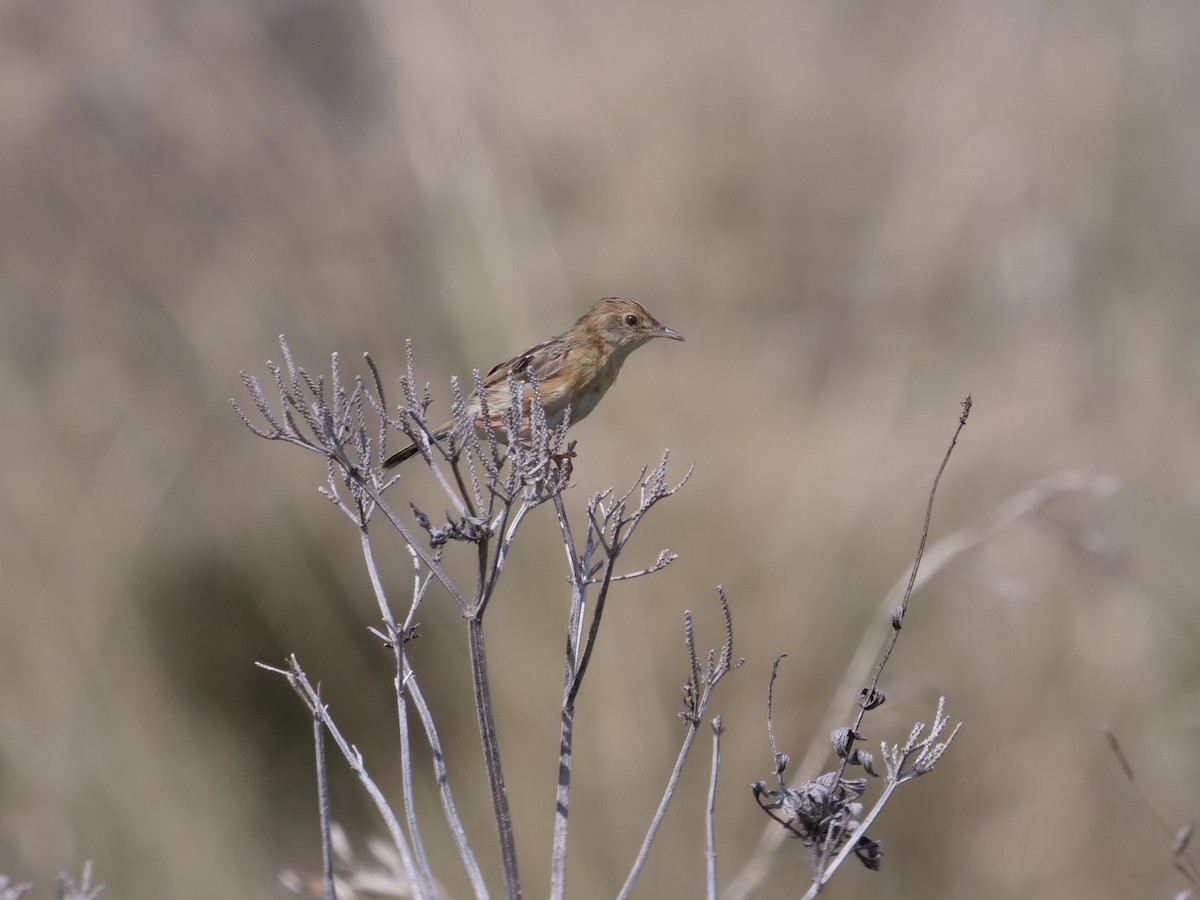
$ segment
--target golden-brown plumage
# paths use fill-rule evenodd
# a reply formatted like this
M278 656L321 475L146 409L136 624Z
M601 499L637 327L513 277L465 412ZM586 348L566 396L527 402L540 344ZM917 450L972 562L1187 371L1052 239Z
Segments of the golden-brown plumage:
M622 298L608 298L597 302L565 332L495 366L483 380L490 420L488 424L500 440L507 439L501 423L501 414L511 407L512 397L508 382L509 374L527 382L529 373L536 375L549 428L560 426L569 405L571 424L587 417L614 382L626 357L647 341L659 337L682 341L680 333L660 324L640 303ZM421 451L417 444L411 444L384 461L384 469L393 468ZM477 431L484 432L484 424L480 417L482 407L476 391L467 401L467 408L475 419ZM528 432L529 405L532 399L532 387L523 392L524 413L522 435ZM454 432L455 424L452 419L432 432L434 439L444 439Z

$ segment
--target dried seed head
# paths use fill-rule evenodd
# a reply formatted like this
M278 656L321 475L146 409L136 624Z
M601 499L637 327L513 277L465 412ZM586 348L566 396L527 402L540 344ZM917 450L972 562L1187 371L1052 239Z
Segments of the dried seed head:
M863 709L869 711L883 704L886 700L886 696L882 691L877 689L863 688L860 692L858 699L858 703Z
M846 727L841 727L833 730L831 734L831 739L835 753L840 759L846 759L852 744L852 732L850 728Z
M874 769L874 758L871 753L862 749L855 749L849 760L849 764L861 766L870 776L878 777L877 773Z

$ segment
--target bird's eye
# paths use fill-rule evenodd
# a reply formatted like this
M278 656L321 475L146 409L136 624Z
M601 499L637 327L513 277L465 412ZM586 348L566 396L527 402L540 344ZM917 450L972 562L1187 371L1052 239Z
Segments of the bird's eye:
M638 317L634 314L628 314L623 318L626 324L631 327L635 327L638 323Z

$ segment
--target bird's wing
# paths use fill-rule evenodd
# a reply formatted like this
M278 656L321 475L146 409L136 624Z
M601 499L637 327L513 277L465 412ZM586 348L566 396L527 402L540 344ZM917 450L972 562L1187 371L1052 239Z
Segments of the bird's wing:
M562 368L568 354L569 346L566 341L557 337L533 347L518 356L496 365L487 375L484 380L484 386L488 387L506 380L510 374L520 376L526 373L532 373L541 383L557 374Z

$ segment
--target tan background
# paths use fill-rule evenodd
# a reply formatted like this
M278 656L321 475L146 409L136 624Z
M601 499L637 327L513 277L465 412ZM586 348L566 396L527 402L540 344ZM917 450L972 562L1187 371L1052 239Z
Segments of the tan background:
M308 722L286 685L251 665L298 652L387 788L396 789L387 657L364 629L376 619L352 528L315 492L321 461L251 437L227 408L243 368L263 375L282 331L314 371L337 349L352 372L367 348L394 379L409 336L444 411L447 377L490 364L564 327L595 297L636 296L688 340L641 349L597 413L580 427L575 505L672 447L676 473L695 460L694 482L648 520L629 561L642 566L666 545L682 556L668 572L616 592L596 668L581 700L570 878L574 897L612 897L628 868L677 750L682 609L698 609L705 643L719 641L713 586L728 586L743 667L716 698L727 729L719 820L722 883L745 861L766 823L746 788L770 773L763 714L771 659L788 651L777 691L780 743L799 760L863 632L887 633L876 607L914 551L929 483L967 391L977 407L943 484L934 536L970 524L1033 479L1068 468L1116 476L1115 495L1077 497L960 559L916 599L868 736L900 738L944 693L964 732L939 772L904 789L874 830L886 850L883 872L848 869L829 897L1166 897L1182 887L1163 836L1121 776L1099 732L1111 723L1171 827L1199 813L1200 355L1200 7L1193 3L710 2L477 4L420 2L17 0L0 8L0 321L4 465L0 479L0 871L48 892L53 870L93 859L113 898L280 897L276 871L318 867ZM549 510L532 520L488 629L528 897L545 893L566 591ZM496 863L472 726L461 623L440 594L424 612L417 663L444 727L460 802L489 873ZM707 744L693 758L638 895L699 895ZM336 809L359 849L381 828L339 766ZM810 871L802 847L786 845L759 896L796 896ZM466 894L420 771L430 847L452 893ZM390 582L399 602L408 583L397 547L382 532ZM1102 556L1075 545L1081 527L1114 542Z

